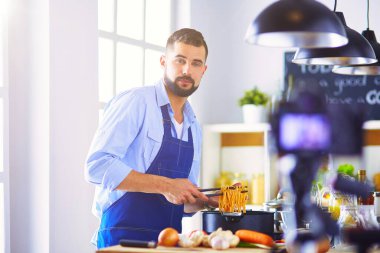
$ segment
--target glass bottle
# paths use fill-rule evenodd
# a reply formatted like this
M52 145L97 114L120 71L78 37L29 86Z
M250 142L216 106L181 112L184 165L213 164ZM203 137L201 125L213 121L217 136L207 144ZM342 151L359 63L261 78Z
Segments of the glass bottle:
M378 223L380 223L380 192L375 192L374 207L375 215L377 218Z
M368 197L364 198L362 197L358 197L357 200L357 204L360 205L373 205L374 203L374 196L373 192L370 192ZM366 170L360 169L362 170L358 170L358 178L357 176L358 181L362 183L366 183L368 184L369 182L366 175Z
M378 192L380 192L380 173L375 173L373 176L373 182L375 187L375 191Z
M251 186L251 200L252 204L258 205L262 205L265 201L265 183L264 174L262 173L254 173L253 176Z
M240 183L243 188L244 189L248 190L249 184L245 173L241 173L237 172L233 174L232 184ZM251 204L251 199L249 195L247 203L250 204ZM248 194L250 194L249 192Z
M223 186L228 186L232 185L232 172L223 170L220 173L219 177L216 179L215 183L215 187L219 187L219 188Z
M338 225L339 223L340 227L347 228L354 228L358 226L359 222L359 220L357 216L357 206L353 206L347 205L349 206L343 205L341 206L340 207L340 213L338 221Z
M234 173L233 175L232 184L239 183L241 183L242 187L248 187L248 181L246 177L246 174L244 173Z
M359 182L365 183L367 180L366 174L366 170L360 169L359 171L358 169L358 174L357 178Z
M340 212L339 217L337 223L339 226L341 231L345 231L344 230L357 228L359 223L359 220L357 216L357 210L358 206L348 205L341 205L340 208ZM335 238L334 241L334 247L337 249L344 249L348 247L349 247L349 243L346 238L345 239L344 233L340 233L340 235Z

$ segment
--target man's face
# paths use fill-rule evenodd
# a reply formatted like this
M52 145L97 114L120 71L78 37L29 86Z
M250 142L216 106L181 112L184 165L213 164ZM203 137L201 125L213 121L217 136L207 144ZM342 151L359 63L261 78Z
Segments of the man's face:
M164 68L164 81L167 86L174 95L182 97L188 97L198 88L202 77L207 68L205 61L206 54L204 46L198 47L178 42L176 42L173 46L168 48L166 52L166 55L161 57L161 64Z

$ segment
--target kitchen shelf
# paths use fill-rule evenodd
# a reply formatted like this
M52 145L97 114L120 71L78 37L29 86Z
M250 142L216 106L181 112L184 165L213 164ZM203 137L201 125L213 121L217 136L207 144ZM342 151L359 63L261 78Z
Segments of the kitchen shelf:
M203 128L203 150L202 159L201 182L201 187L209 187L214 185L217 178L222 170L245 173L249 176L247 181L251 181L251 174L255 172L264 174L265 188L265 202L276 196L277 192L277 178L271 163L271 157L269 152L270 140L270 125L266 123L259 123L257 124L221 124L205 125Z

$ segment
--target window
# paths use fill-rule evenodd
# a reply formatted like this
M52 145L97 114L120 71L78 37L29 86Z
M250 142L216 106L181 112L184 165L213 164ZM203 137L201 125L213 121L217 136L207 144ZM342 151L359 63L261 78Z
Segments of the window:
M10 252L9 246L10 244L9 235L10 237L9 228L9 185L8 146L8 98L7 75L7 40L6 11L7 9L6 0L0 0L0 253Z
M159 64L160 57L164 52L167 38L170 35L173 21L172 14L172 0L98 0L99 58L99 93L100 109L116 94L127 89L152 84L160 78L162 71Z

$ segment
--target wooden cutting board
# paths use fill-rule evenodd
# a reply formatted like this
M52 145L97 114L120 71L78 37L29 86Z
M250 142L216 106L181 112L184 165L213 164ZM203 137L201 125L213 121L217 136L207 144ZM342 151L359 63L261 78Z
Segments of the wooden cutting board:
M266 253L271 251L265 249L241 248L231 248L224 250L214 250L210 248L205 248L201 247L191 248L169 247L163 247L159 246L156 248L144 248L128 247L124 247L117 245L119 246L114 246L98 250L97 253L118 253L123 252L130 253L128 252L141 253L187 253L192 252L207 253L220 253L224 252L247 253L247 252L254 253Z
M224 250L214 250L210 248L196 247L198 248L191 248L169 247L162 247L160 246L156 248L141 248L131 247L113 246L96 251L96 253L123 253L121 252L130 253L132 252L137 253L193 253L191 252L198 253L196 252L203 253L232 253L230 252L239 253L269 253L270 250L255 248L232 248ZM355 253L355 251L341 251L334 249L330 249L327 253ZM380 250L371 250L368 252L375 253L380 253Z

